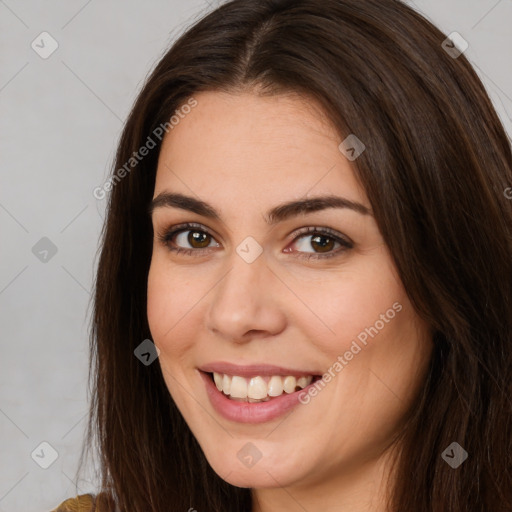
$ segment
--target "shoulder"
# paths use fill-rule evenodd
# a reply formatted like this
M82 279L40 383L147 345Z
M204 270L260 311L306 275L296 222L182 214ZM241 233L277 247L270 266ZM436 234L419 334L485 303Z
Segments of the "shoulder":
M56 508L50 512L102 512L98 509L96 509L96 496L89 494L84 494L66 500L62 503Z

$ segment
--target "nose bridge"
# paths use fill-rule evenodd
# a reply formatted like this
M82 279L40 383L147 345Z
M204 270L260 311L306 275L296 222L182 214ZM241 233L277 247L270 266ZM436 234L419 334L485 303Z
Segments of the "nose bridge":
M259 244L257 240L251 236L246 236L238 245L233 247L228 263L230 269L228 273L219 285L219 291L229 299L230 295L234 298L245 296L256 304L262 285L265 280L265 274L269 272L263 247Z
M234 312L239 311L239 312L251 309L253 313L259 308L259 304L262 297L263 286L266 280L264 276L266 268L266 264L262 255L251 262L247 261L237 253L234 253L230 261L230 267L228 272L219 284L216 294L215 301L217 305L221 305L222 302L231 307Z
M248 331L265 331L270 334L279 331L282 327L284 316L268 287L269 279L272 274L268 268L262 252L253 260L254 251L249 259L245 257L255 249L251 245L251 240L240 244L229 260L230 268L215 288L210 300L208 315L208 328L233 340L241 340Z

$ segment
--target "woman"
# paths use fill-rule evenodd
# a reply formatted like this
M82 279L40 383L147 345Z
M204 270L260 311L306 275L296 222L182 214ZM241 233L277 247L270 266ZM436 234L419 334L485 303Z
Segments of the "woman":
M455 45L420 15L397 0L232 0L215 10L188 30L159 62L140 94L124 129L111 179L95 195L111 192L96 283L91 356L94 385L88 447L97 436L103 484L97 496L85 495L67 501L55 510L206 511L344 510L381 512L512 511L512 342L512 205L506 193L512 183L511 144L477 75Z

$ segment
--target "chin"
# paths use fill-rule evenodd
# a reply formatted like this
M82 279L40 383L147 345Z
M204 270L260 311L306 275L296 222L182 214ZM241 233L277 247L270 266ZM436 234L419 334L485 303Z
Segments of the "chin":
M276 450L276 445L272 443L266 443L258 440L252 441L248 439L231 439L230 441L214 442L203 451L210 465L218 476L233 486L247 488L271 488L287 486L305 477L304 460L298 457L299 449L294 448L295 457L287 455L284 450Z
M261 461L251 468L233 468L233 464L221 461L214 462L210 464L219 477L234 486L244 488L270 488L288 486L290 482L296 480L295 475L289 473L285 467L277 469L275 464L269 464Z

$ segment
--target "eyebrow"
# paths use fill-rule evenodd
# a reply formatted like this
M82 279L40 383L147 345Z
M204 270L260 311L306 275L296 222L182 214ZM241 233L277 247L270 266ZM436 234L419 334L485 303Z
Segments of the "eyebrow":
M309 198L287 202L277 206L268 211L265 217L266 224L273 225L300 214L305 214L332 208L343 208L350 209L362 215L372 215L371 210L362 204L339 196L328 195ZM196 198L177 193L162 192L151 201L148 210L150 217L156 209L164 207L173 207L192 212L210 219L221 221L220 215L212 206L205 202Z

